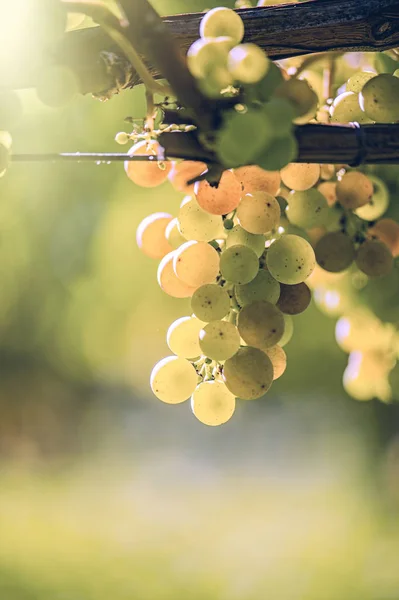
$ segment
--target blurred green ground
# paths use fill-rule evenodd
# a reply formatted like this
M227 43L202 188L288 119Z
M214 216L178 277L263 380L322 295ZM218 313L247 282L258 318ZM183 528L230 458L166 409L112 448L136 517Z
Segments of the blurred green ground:
M189 312L188 301L169 298L156 286L156 264L138 252L134 230L145 215L160 210L176 214L181 198L168 184L154 190L139 189L126 179L122 165L48 164L16 164L0 182L0 600L202 600L397 600L399 596L399 492L398 407L352 401L342 392L341 380L347 359L334 342L334 323L314 307L295 319L295 336L287 347L289 369L263 401L239 404L233 420L221 428L209 429L195 420L188 405L165 406L152 396L148 382L152 365L169 352L164 337L171 321ZM120 150L113 140L116 132L125 129L124 117L144 115L143 92L138 88L103 104L86 97L59 111L44 108L30 91L21 93L25 109L24 119L12 130L15 152L90 151ZM154 3L164 14L205 8L199 0L158 0ZM381 312L399 320L397 296L384 300L379 292L376 302ZM399 174L391 169L388 174L394 188Z

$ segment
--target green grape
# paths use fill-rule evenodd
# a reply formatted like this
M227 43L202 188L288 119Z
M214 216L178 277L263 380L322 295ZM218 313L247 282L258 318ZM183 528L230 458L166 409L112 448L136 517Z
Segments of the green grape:
M2 177L6 172L9 165L10 158L10 154L9 150L6 146L1 143L0 144L0 177Z
M263 108L263 112L269 120L272 134L274 138L283 138L292 134L293 126L293 121L295 117L295 111L291 103L283 98L272 98Z
M203 38L216 38L222 36L227 36L233 39L233 45L240 43L244 35L244 25L242 19L237 13L230 9L222 7L218 7L208 11L202 19L200 25L200 36Z
M259 269L259 263L257 255L252 249L247 246L241 245L234 245L223 251L220 260L220 270L223 278L230 282L238 284L243 284L248 283L254 279Z
M399 121L399 79L389 74L380 74L368 81L364 86L360 94L360 106L369 118L377 122L395 122Z
M231 358L226 361L223 368L223 379L228 389L236 396L244 400L251 400L259 398L265 394L271 387L273 380L273 366L269 357L263 352L257 348L247 346L239 349L237 353Z
M130 141L130 137L126 132L120 131L122 132L118 132L115 137L115 142L120 145L124 145L128 143Z
M366 240L360 247L357 252L355 261L358 268L364 273L370 277L378 277L389 274L391 272L393 265L393 257L388 247L382 241L371 239L373 240Z
M268 348L264 351L271 361L273 368L273 380L278 379L285 372L287 364L287 357L285 352L280 345L275 345L275 346Z
M228 292L223 288L215 284L207 284L198 288L194 293L191 299L191 307L194 314L197 318L204 322L216 321L224 318L228 313L230 309L230 298Z
M253 192L255 193L245 195L238 206L236 215L241 226L250 233L257 234L263 234L271 231L279 225L281 211L278 201L272 196L265 192Z
M220 261L218 252L209 244L205 242L188 241L174 251L173 268L176 275L179 279L188 285L194 287L198 287L207 283L214 283L219 272L219 263Z
M341 180L337 182L336 190L338 202L345 208L353 210L358 208L370 202L374 191L372 181L364 174L358 171L349 171L344 174Z
M294 327L292 316L285 314L283 314L284 320L284 332L278 344L281 347L285 347L291 340L293 335Z
M15 126L20 120L23 114L23 107L19 95L14 91L0 91L0 130L9 129Z
M221 216L211 214L202 209L194 197L188 196L188 199L180 208L178 216L179 231L185 239L206 242L223 237L223 221Z
M308 286L303 282L298 284L292 285L281 284L280 295L277 302L277 306L284 314L293 315L299 314L305 311L309 305L311 300L311 292Z
M260 151L272 141L271 129L271 125L267 117L262 110L256 109L249 109L243 113L233 110L226 115L222 126L218 133L216 144L216 151L221 163L228 167L236 167L241 165L245 165L252 162Z
M320 167L318 164L300 163L292 163L281 169L281 181L289 188L296 191L303 191L307 190L315 185L319 179L320 175Z
M240 336L236 326L228 321L217 320L211 322L204 326L199 335L199 344L203 355L213 360L220 361L228 359L236 353L240 346Z
M273 304L276 304L280 294L280 284L271 275L267 270L261 269L253 280L247 284L235 286L235 292L238 303L241 306L245 306L254 302L264 300Z
M209 426L218 426L227 422L234 414L236 401L234 396L222 381L204 381L198 385L191 398L191 404L192 412L199 421Z
M389 204L389 190L383 181L379 178L372 175L367 175L373 185L373 194L369 202L361 207L355 210L355 213L361 218L367 221L373 221L378 219L387 211Z
M269 68L265 76L259 82L254 85L245 86L245 91L249 100L255 100L264 103L269 101L274 92L284 80L281 70L274 62L269 62Z
M198 376L193 365L185 359L175 356L168 356L157 363L152 370L150 381L151 388L155 396L160 400L169 404L178 404L188 399L194 391L198 382Z
M288 205L286 209L286 215L291 223L301 228L306 229L322 226L326 220L328 215L328 206L327 201L323 194L316 189L309 189L305 191L293 191L287 196Z
M222 67L226 67L228 54L234 43L230 37L225 37L207 38L202 38L195 41L188 50L187 57L187 66L194 77L199 78L204 78L210 75L216 66Z
M353 92L346 92L338 95L330 108L331 122L334 123L347 123L351 122L368 123L372 122L362 110L359 103L359 95Z
M266 258L267 267L274 278L278 281L289 285L301 283L307 279L313 271L315 266L315 255L312 247L305 239L293 234L288 234L273 242L270 247L267 253Z
M172 248L176 249L180 246L188 240L182 236L179 230L178 223L178 218L173 218L166 227L165 234L166 239Z
M295 161L298 155L298 144L295 135L291 134L283 137L274 139L272 144L256 157L256 164L263 169L271 171L276 171L281 169L291 162Z
M376 76L376 72L364 71L359 71L350 77L347 82L346 87L346 92L354 92L355 94L359 94L364 86L368 81Z
M305 80L301 80L294 78L285 81L276 89L275 94L277 98L283 98L289 100L292 104L294 108L296 117L294 121L297 124L304 124L311 120L316 113L318 102L318 98L316 94Z
M55 108L61 107L72 101L77 95L79 91L79 83L76 76L72 70L66 66L57 65L50 66L40 71L38 75L36 90L38 98L47 106Z
M262 80L266 74L270 64L266 54L260 47L252 43L245 43L236 46L230 50L228 57L228 69L235 79L237 81L244 84L255 84Z
M265 239L264 235L254 234L247 231L239 225L235 225L232 229L228 231L226 241L226 248L237 245L242 245L246 246L250 248L254 251L258 258L262 255L265 249Z
M259 348L267 348L273 346L279 342L283 335L284 331L284 317L280 310L272 303L265 301L257 301L243 307L238 316L237 327L242 338L249 346L253 346Z
M339 232L330 232L323 236L317 243L315 247L315 253L317 262L324 270L335 273L346 270L353 262L355 258L355 250L354 245L350 237L344 233L337 231Z
M170 325L167 334L167 343L171 351L178 356L183 358L192 359L201 356L201 351L199 343L199 335L204 323L195 317L184 316L178 319Z

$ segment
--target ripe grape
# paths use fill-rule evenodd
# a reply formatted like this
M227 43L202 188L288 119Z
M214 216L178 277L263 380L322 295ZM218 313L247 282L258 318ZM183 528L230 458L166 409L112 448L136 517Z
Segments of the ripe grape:
M393 257L395 258L399 256L399 224L395 221L391 219L381 219L371 228L369 230L369 235L378 239L386 245L389 249Z
M223 319L228 313L230 309L230 298L228 292L223 288L215 284L205 284L197 289L194 293L191 299L191 307L193 312L196 317L204 322L214 321Z
M265 76L268 70L270 63L265 52L258 46L252 43L245 43L236 46L230 50L228 57L228 68L236 81L246 84L256 84Z
M293 234L288 234L273 242L268 250L266 258L267 267L274 278L281 283L292 285L293 284L301 283L309 277L315 266L315 255L312 247L305 239Z
M369 178L373 185L373 194L369 202L356 210L356 214L361 218L367 221L374 221L383 215L386 211L389 205L389 192L387 187L382 180L377 177L370 175Z
M277 306L283 313L291 315L299 314L305 311L309 305L311 300L311 292L308 286L303 282L298 284L292 285L280 284L280 295L277 302Z
M291 315L283 314L284 320L284 331L283 335L278 343L279 346L283 347L287 345L291 340L293 335L294 328L293 319Z
M278 201L272 196L265 192L255 192L252 194L246 194L242 199L237 209L237 217L241 226L247 231L254 234L261 234L271 231L277 227L279 223L281 212Z
M328 206L332 207L336 203L337 199L336 186L336 182L324 181L317 186L317 190L324 195L327 201Z
M209 426L218 426L227 422L234 414L236 401L234 396L222 381L204 381L198 385L191 397L191 404L192 412L199 421Z
M336 169L335 165L327 164L321 164L320 167L320 176L322 180L328 180L332 179L335 175L336 171Z
M320 167L318 164L298 163L292 163L281 169L281 178L283 183L292 190L301 191L307 190L316 184L320 176Z
M288 99L292 104L295 110L296 117L294 121L297 124L302 124L306 123L315 115L318 104L318 98L316 93L312 89L306 81L293 78L283 82L276 90L275 93L276 97Z
M138 227L136 235L137 244L142 252L151 258L160 259L173 250L173 247L170 245L165 236L166 227L172 221L172 215L160 212L150 215L143 220Z
M336 190L338 202L345 208L354 210L368 203L373 195L373 185L370 179L362 173L358 171L349 171L343 176L341 180L337 182Z
M276 345L264 350L264 351L271 361L273 366L273 374L274 372L273 380L278 379L285 372L287 364L287 357L285 352L281 346Z
M250 165L235 169L234 174L242 185L243 195L260 191L266 192L276 197L280 187L280 180L281 180L279 171L267 171L256 165Z
M72 101L77 95L79 91L79 83L77 78L72 69L65 66L57 65L53 65L39 71L37 78L36 92L39 99L42 103L50 107L57 108L65 105Z
M261 269L253 280L247 284L235 286L235 292L238 304L244 306L260 300L265 300L275 305L280 295L280 285L267 270Z
M194 184L188 185L188 181L200 175L207 170L207 166L205 163L198 161L184 161L180 162L173 162L168 175L168 178L175 190L187 194L194 194Z
M129 178L136 184L142 187L155 187L161 184L167 179L171 166L168 162L159 162L155 160L153 161L125 161L125 170ZM144 140L135 144L128 152L129 156L140 155L146 155L155 157L159 154L161 147L159 143L155 140L146 141Z
M393 257L388 247L382 242L378 240L370 239L364 242L357 251L355 262L359 269L364 273L370 277L377 277L389 274L393 266Z
M176 276L173 267L173 262L176 251L172 251L162 259L159 265L157 273L157 280L160 287L164 292L173 297L180 298L187 298L192 296L196 288L185 283Z
M328 215L328 206L326 198L315 188L304 191L292 191L287 198L288 205L286 209L286 215L291 223L303 229L309 229L322 226L326 222Z
M227 281L238 284L246 284L253 280L258 272L259 268L259 263L257 255L252 249L247 246L241 245L235 245L228 248L222 252L220 260L220 271L222 275Z
M379 122L395 122L399 121L399 79L387 73L383 73L376 76L369 80L364 86L360 94L360 105L362 109L370 119Z
M257 301L243 307L238 316L237 328L242 338L248 345L260 348L267 348L273 346L279 342L284 332L284 317L280 310L272 303L265 301Z
M341 232L330 232L323 236L317 243L315 247L315 253L317 262L324 270L335 273L343 271L350 266L355 258L355 250L353 242L349 236Z
M376 72L364 71L359 71L350 77L347 82L346 87L347 92L353 92L359 94L364 86L368 81L376 76Z
M197 201L201 208L207 212L216 215L224 215L229 213L236 209L240 202L241 196L241 187L239 182L231 171L227 170L223 173L218 186L211 185L208 181L204 180L196 183L194 188Z
M262 255L265 249L265 239L264 235L254 234L250 233L244 229L238 224L228 231L226 241L226 248L230 248L231 246L240 245L248 246L250 248L254 251L258 258Z
M180 246L188 240L183 237L179 230L178 223L178 218L173 218L166 227L165 234L166 239L173 249L177 249Z
M179 279L188 285L196 288L207 283L214 283L219 272L219 265L220 261L218 252L208 243L191 240L181 245L178 249L174 251L173 264L173 268L176 275Z
M222 7L217 7L208 11L202 19L200 25L200 36L203 38L214 38L222 36L227 36L233 39L233 45L240 43L244 35L244 25L242 19L237 13L230 9Z
M179 229L182 235L187 239L207 242L224 236L222 216L211 214L202 209L194 197L188 196L186 201L181 205L178 216Z
M227 167L235 167L253 162L262 149L269 145L272 140L271 123L263 111L258 108L251 108L243 112L231 111L225 116L222 127L218 130L216 151L220 162Z
M198 382L198 376L192 364L185 359L175 356L169 356L158 362L154 367L151 374L150 383L152 391L159 400L169 404L177 404L185 401L193 394Z
M360 107L358 94L349 91L341 94L336 97L330 109L331 121L333 123L347 123L352 122L365 123L369 123L370 120Z
M171 351L178 356L183 358L192 359L201 356L201 349L199 343L199 335L204 323L195 317L184 316L178 319L170 325L167 334L167 343Z
M195 41L190 47L187 53L187 66L194 77L199 78L204 78L211 75L216 65L222 67L227 65L227 57L230 49L234 46L234 42L231 37L224 36L222 37L212 37L201 38Z
M234 356L226 361L223 368L223 379L228 389L236 396L244 400L251 400L259 398L265 394L271 387L273 380L273 366L269 357L263 352L257 348L247 346L240 348Z
M218 320L211 322L204 326L199 335L199 344L203 354L207 357L217 361L225 360L233 356L238 350L240 346L240 336L236 326L228 321Z

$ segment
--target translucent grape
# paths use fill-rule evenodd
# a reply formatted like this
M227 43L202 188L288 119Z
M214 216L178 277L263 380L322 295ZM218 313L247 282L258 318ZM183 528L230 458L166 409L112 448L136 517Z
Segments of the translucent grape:
M179 279L176 275L173 268L173 261L176 250L166 255L160 262L157 273L157 280L160 287L164 292L173 297L180 298L187 298L192 296L196 288L188 285Z
M336 172L336 168L335 165L327 164L321 164L320 167L320 175L321 179L325 180L329 180L333 178L334 177Z
M155 160L153 161L125 161L125 170L128 177L136 184L142 187L155 187L161 184L167 179L171 166L168 162L159 162ZM155 139L148 142L144 140L135 144L128 152L129 156L140 155L157 156L161 149L160 145Z
M238 316L237 327L242 338L249 346L253 346L259 348L267 348L276 345L282 337L284 332L284 317L280 310L274 305L266 301L257 301L243 307Z
M318 104L318 98L316 93L312 89L306 81L293 78L285 81L276 89L275 93L276 97L288 99L292 104L296 113L295 124L302 124L306 123L315 115Z
M324 225L328 215L328 206L326 198L316 189L309 189L305 191L293 191L287 196L288 205L286 209L286 215L291 223L303 229L309 229Z
M399 79L387 73L383 73L376 76L369 80L363 87L359 97L360 101L360 105L369 118L377 122L394 122L399 121Z
M281 178L283 183L289 188L293 190L302 191L307 190L316 184L320 176L320 167L318 164L298 163L292 163L281 169Z
M187 239L207 242L224 236L222 216L211 214L202 209L195 198L189 196L187 201L181 207L178 215L179 229L182 235Z
M356 214L361 218L367 221L374 221L383 215L386 211L389 205L389 190L383 181L377 177L370 175L369 178L373 185L373 194L369 202L356 210Z
M261 191L266 192L274 196L276 196L279 190L281 180L279 171L267 171L256 165L251 165L238 168L233 171L235 175L241 184L244 195L250 193Z
M242 245L247 246L253 250L258 258L262 255L265 249L265 239L264 235L254 234L250 233L243 228L239 225L235 225L232 229L228 231L226 241L226 248L237 245Z
M315 253L317 262L324 270L335 273L343 271L348 268L353 262L355 258L355 250L354 245L350 237L344 233L340 232L331 232L323 236L317 243L315 247Z
M234 415L236 401L234 395L230 392L225 384L221 381L204 381L198 385L191 398L191 404L192 412L199 421L209 426L217 426L225 423Z
M59 65L55 65L41 69L37 77L36 91L39 99L47 106L57 108L65 105L72 101L77 95L79 91L79 82L74 72L68 67Z
M370 239L372 240L366 240L359 248L357 252L355 261L358 268L364 273L370 277L377 277L389 274L393 266L393 257L388 247L382 242L378 240Z
M241 306L245 306L254 302L264 300L275 305L280 295L280 284L271 275L267 270L261 269L253 280L247 284L235 286L235 292L238 304Z
M205 211L215 215L225 215L235 210L240 202L241 196L241 186L239 182L232 172L228 170L223 173L218 186L211 186L206 180L195 183L195 193L198 203L201 207Z
M175 356L169 356L158 362L154 367L151 374L150 382L151 388L155 396L160 400L169 404L178 404L188 399L194 391L198 382L198 376L192 364L185 359Z
M223 319L228 313L230 309L230 298L228 292L223 288L215 284L207 284L198 288L194 293L191 299L191 307L194 314L197 318L205 322L215 321Z
M130 140L130 139L129 135L125 132L121 131L122 132L118 132L115 137L115 142L120 145L124 145L128 143Z
M173 247L170 245L165 236L166 227L172 221L172 215L165 213L154 213L143 220L138 227L136 235L137 244L142 252L151 258L160 259L173 250Z
M165 234L166 239L172 248L176 249L188 240L180 233L178 225L178 218L173 218L166 227Z
M253 280L258 272L259 268L259 263L258 258L254 251L247 246L241 245L235 245L223 250L220 261L220 270L223 278L230 282L238 284L246 284Z
M220 162L227 167L234 167L253 162L256 157L262 149L270 143L272 139L271 124L264 112L256 107L243 112L231 111L226 114L221 128L218 133L216 150Z
M358 171L348 171L337 184L336 188L337 198L338 202L345 208L354 210L370 202L374 191L372 181L364 174Z
M197 39L190 47L187 54L187 66L194 77L199 78L205 78L211 73L215 66L215 63L223 66L227 66L227 59L230 49L234 46L234 42L231 37L222 36L224 37L217 37L211 38L209 37Z
M295 161L298 155L298 143L295 136L291 134L274 140L271 146L267 148L260 156L258 156L256 161L259 166L264 169L273 171L282 169L284 167L289 163Z
M309 277L315 266L315 255L312 247L305 239L293 234L284 235L270 245L266 258L267 266L272 276L280 282L291 285L301 283Z
M201 356L201 349L199 343L199 335L204 323L195 317L186 316L178 319L170 325L167 334L167 343L171 351L178 356L183 358L192 359Z
M220 261L218 252L209 244L205 242L189 241L180 246L177 250L174 251L173 266L174 271L179 279L188 285L196 288L207 283L213 283L219 273L219 265Z
M325 181L318 185L317 190L325 196L327 203L331 208L337 201L336 184L335 182Z
M245 400L251 400L259 398L265 394L271 387L273 380L273 366L269 357L263 352L257 348L247 346L239 349L237 353L231 358L225 362L223 369L223 379L228 389L236 396Z
M376 76L376 72L364 71L359 71L350 77L347 82L346 87L347 92L353 92L359 94L366 83L371 79Z
M284 314L283 313L284 321L284 332L278 344L281 348L287 345L291 340L293 335L294 327L292 316Z
M228 321L217 320L211 322L204 326L199 335L199 342L202 353L207 357L217 361L225 360L233 356L238 350L240 346L240 336L236 326Z
M236 46L230 50L228 57L228 68L236 81L246 84L256 84L265 76L268 70L270 63L265 52L258 46L252 43L245 43Z
M399 256L399 224L395 221L391 219L381 219L371 228L369 230L369 235L375 237L386 245L389 249L393 257L395 258Z
M362 110L359 103L359 95L349 91L341 94L336 97L330 109L331 121L333 123L347 123L352 122L367 123L371 121Z
M198 176L208 169L205 163L198 161L183 161L179 163L175 162L172 165L168 175L168 178L175 190L187 194L194 194L194 184L188 185L188 181Z
M311 300L311 292L308 286L304 283L292 285L281 284L280 295L277 302L277 307L284 313L290 315L296 315L305 311L309 305Z
M285 352L281 346L276 345L264 350L264 351L271 361L273 366L273 380L278 379L285 372L287 364L287 357Z
M279 224L281 212L278 201L272 196L265 192L255 192L252 194L246 194L242 199L237 209L236 215L241 226L247 231L254 234L262 234L270 231L276 228Z
M233 45L240 43L244 35L244 25L242 19L237 13L230 9L222 7L218 7L208 11L202 19L200 25L200 36L203 38L214 38L222 36L227 36L233 39Z

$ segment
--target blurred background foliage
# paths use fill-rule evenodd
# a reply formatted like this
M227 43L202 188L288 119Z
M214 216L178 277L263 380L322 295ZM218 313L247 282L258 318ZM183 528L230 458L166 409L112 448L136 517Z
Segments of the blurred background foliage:
M306 600L396 600L399 596L399 412L396 404L356 403L343 393L341 381L347 358L334 341L334 322L313 306L295 319L295 335L287 348L288 370L262 401L239 404L234 419L221 428L207 428L195 420L188 405L165 406L152 396L148 381L153 363L169 353L164 337L170 322L190 311L188 301L166 297L156 284L157 264L138 252L134 231L145 216L158 210L176 214L181 198L168 183L154 190L138 189L125 175L122 165L28 163L14 165L0 181L0 600L165 600L174 598ZM104 103L83 96L62 110L44 108L32 90L19 91L24 110L23 117L12 130L14 152L119 151L114 134L128 128L124 118L144 116L144 94L140 86ZM391 280L374 289L374 307L380 316L399 322L397 268ZM155 7L164 15L205 9L201 0L154 0ZM397 167L375 169L389 184L393 196L389 215L399 218ZM218 6L218 1L207 1L207 7Z

